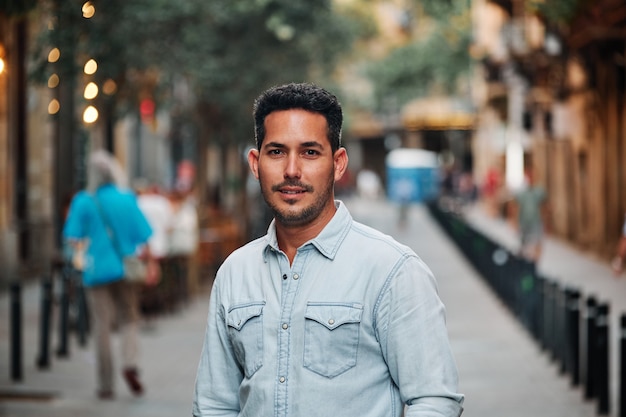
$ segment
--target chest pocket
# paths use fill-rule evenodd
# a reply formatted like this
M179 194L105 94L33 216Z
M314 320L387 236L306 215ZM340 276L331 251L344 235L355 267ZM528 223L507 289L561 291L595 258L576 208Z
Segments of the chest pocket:
M333 303L308 303L305 316L304 367L327 378L333 378L345 372L356 365L360 325L363 308L360 304Z
M228 327L229 337L231 341L237 361L243 369L246 377L250 377L263 365L263 308L266 302L256 302L233 306L227 313L226 322Z

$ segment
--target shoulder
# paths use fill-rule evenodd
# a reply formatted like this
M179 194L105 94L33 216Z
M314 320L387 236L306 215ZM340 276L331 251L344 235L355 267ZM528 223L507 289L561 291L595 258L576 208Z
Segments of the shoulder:
M239 247L229 254L224 261L220 269L231 269L234 267L243 267L247 265L253 265L257 268L260 261L262 262L265 251L268 247L267 238L263 236L247 243L244 245Z
M357 255L361 253L367 256L374 254L378 257L383 255L387 255L395 258L416 255L412 249L396 240L392 237L376 229L353 220L352 226L345 242L349 248L356 250Z
M92 200L93 196L88 192L83 190L76 193L71 201L70 207L70 211L83 210L88 206L92 204Z

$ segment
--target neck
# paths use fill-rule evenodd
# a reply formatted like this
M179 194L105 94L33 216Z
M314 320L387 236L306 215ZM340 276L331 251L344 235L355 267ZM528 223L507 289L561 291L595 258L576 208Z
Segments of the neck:
M333 209L321 214L318 218L307 224L302 226L289 226L277 221L275 223L277 239L279 248L286 254L289 260L290 264L292 264L298 249L305 243L319 235L326 225L330 222L336 211L333 201Z

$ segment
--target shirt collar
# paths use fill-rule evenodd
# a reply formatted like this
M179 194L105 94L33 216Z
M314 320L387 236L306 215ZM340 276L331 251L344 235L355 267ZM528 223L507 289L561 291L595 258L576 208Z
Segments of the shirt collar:
M336 212L330 221L316 237L304 243L301 247L312 245L324 256L332 260L335 256L338 250L349 231L352 223L352 218L344 203L339 200L335 200ZM265 252L265 259L267 262L267 253L269 250L280 251L277 240L275 224L275 218L270 224L266 237L267 244Z

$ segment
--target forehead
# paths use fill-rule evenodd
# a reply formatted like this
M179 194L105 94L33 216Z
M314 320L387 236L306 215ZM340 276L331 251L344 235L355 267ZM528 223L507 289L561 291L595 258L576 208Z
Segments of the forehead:
M328 127L326 119L323 115L316 113L300 109L292 109L288 110L281 110L272 112L266 117L264 122L265 128L265 143L274 142L299 142L303 141L308 142L314 141L323 144L329 144L328 133Z

